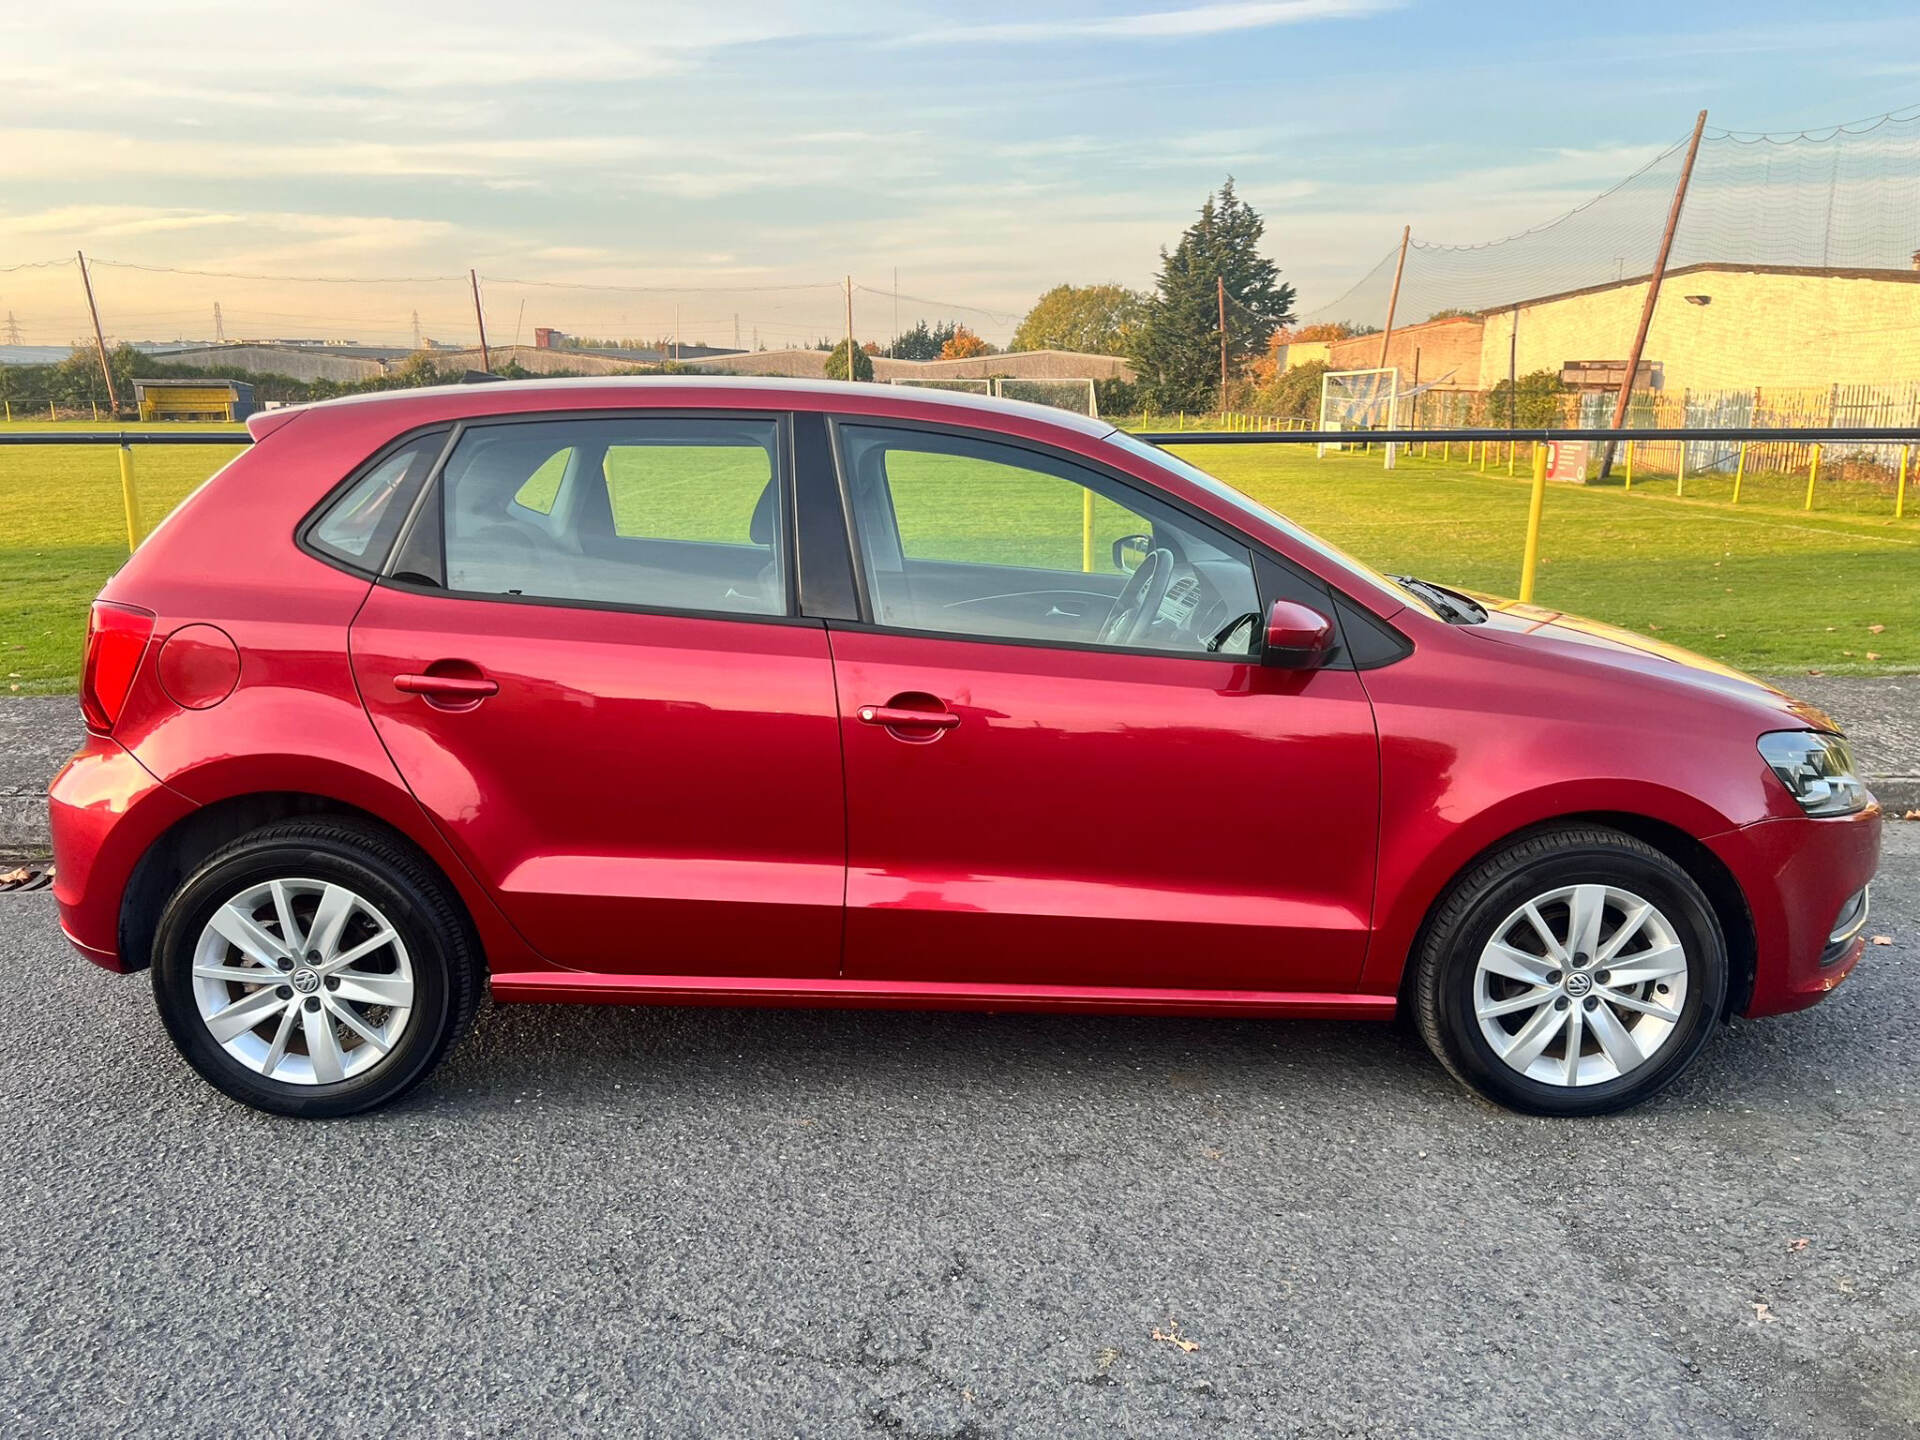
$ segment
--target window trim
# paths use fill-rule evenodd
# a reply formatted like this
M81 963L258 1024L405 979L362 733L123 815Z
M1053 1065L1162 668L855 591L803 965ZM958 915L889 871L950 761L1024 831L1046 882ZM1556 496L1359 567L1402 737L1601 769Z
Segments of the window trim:
M1261 663L1258 649L1240 655L1138 646L1103 645L1082 641L918 629L879 622L872 604L870 581L847 469L846 449L840 432L843 426L916 431L989 443L1039 455L1060 464L1092 471L1125 491L1140 494L1238 546L1245 553L1263 617L1272 602L1262 585L1258 557L1266 556L1327 593L1330 617L1336 591L1322 580L1219 519L1138 478L1089 457L1022 437L974 427L875 415L830 412L828 416L836 473L847 524L861 618L857 621L829 621L829 629L971 643L1074 651L1087 654L1122 655L1257 667ZM1327 669L1349 669L1342 654Z
M460 423L440 420L413 427L389 439L333 486L297 523L293 536L296 549L330 567L374 582L384 575L412 526L422 496L434 488L461 427ZM374 564L359 564L319 545L312 535L336 503L394 454L444 429L441 447L414 493L409 497L403 518L387 545L386 553Z
M545 411L470 417L454 424L452 441L444 447L390 551L388 562L374 582L405 593L471 602L528 605L571 610L767 623L819 625L821 621L798 612L798 562L794 534L795 506L793 411L755 408L623 407ZM391 568L408 547L415 530L429 510L440 517L444 470L462 437L470 430L510 425L578 421L658 420L736 420L773 422L775 439L774 480L778 487L777 526L774 547L781 564L783 612L750 612L639 604L627 602L458 591L442 584L423 584L398 578ZM433 549L443 577L445 573L444 522L433 526Z

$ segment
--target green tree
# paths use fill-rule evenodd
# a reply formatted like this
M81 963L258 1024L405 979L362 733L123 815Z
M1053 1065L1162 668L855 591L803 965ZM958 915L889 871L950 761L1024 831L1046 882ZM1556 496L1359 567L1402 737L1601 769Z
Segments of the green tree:
M956 322L948 321L931 327L923 318L915 326L895 337L887 352L894 358L918 361L930 361L940 358L943 349L954 337L961 327Z
M1144 317L1149 297L1117 284L1069 285L1060 284L1042 295L1019 324L1008 348L1012 351L1055 349L1107 355L1125 355L1129 339Z
M1557 427L1564 423L1562 397L1573 392L1573 388L1562 381L1557 371L1541 370L1520 376L1516 385L1503 378L1486 394L1484 423L1491 427L1506 428L1510 418L1515 428L1540 429Z
M844 338L833 349L825 363L825 375L827 379L848 380L848 354L850 342ZM874 373L872 358L860 347L853 345L852 350L853 376L855 380L870 381Z
M1260 412L1293 419L1313 419L1318 416L1322 377L1332 368L1327 362L1316 360L1289 367L1256 394L1255 406Z
M1132 334L1128 350L1158 409L1204 409L1215 400L1219 381L1220 335L1216 284L1223 281L1227 302L1227 356L1230 371L1265 351L1274 329L1293 320L1294 287L1278 282L1278 268L1258 252L1265 225L1258 212L1237 197L1231 176L1216 194L1211 193L1171 254L1162 249L1160 272L1142 324Z

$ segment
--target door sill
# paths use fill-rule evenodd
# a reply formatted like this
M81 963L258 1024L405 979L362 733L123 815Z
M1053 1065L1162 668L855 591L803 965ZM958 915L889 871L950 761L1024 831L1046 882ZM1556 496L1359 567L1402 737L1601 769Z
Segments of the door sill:
M1397 1003L1394 995L1348 993L943 983L868 979L635 975L540 971L496 973L490 981L493 998L500 1002L731 1006L783 1008L874 1008L916 1010L1058 1011L1153 1015L1260 1015L1305 1018L1391 1018Z

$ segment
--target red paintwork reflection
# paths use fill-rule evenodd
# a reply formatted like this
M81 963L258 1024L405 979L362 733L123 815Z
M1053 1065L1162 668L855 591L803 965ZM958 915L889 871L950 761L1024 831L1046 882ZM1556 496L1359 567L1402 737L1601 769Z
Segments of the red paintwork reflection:
M354 673L381 737L420 803L536 949L559 965L607 971L818 976L838 973L844 872L844 824L832 670L821 626L645 615L421 595L379 586L353 625ZM497 682L498 693L449 705L395 688L397 675L456 672Z
M846 975L1002 984L1216 987L1259 990L1354 989L1366 948L1378 782L1373 716L1353 671L1290 673L1239 664L832 630L847 771L849 865ZM905 691L936 696L961 723L930 739L860 722L859 707L888 704Z

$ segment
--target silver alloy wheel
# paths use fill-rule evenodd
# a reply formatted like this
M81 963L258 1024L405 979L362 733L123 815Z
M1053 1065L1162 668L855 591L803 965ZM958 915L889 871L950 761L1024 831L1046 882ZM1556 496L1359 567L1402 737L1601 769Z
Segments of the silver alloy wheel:
M226 1053L262 1077L303 1086L334 1083L372 1070L393 1050L409 1023L415 992L410 958L397 930L371 902L341 884L291 876L247 886L213 913L196 944L192 967L193 992L203 1022Z
M1502 921L1481 953L1475 973L1473 1003L1484 1039L1507 1066L1533 1080L1560 1086L1587 1086L1615 1079L1651 1061L1671 1038L1683 1011L1688 989L1688 960L1674 926L1652 903L1626 890L1599 883L1558 888L1527 901Z

